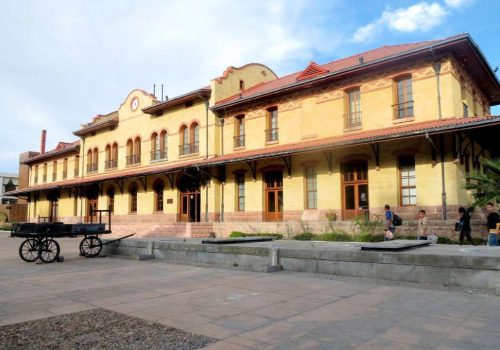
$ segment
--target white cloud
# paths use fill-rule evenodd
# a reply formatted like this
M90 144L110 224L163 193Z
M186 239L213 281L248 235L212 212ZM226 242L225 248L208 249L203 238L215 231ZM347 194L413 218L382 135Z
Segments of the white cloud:
M470 5L475 0L444 0L447 6L451 8L461 8Z
M425 1L411 6L407 8L399 8L393 11L387 10L382 13L381 22L386 24L391 29L402 32L414 32L418 31L425 32L440 24L447 14L445 9L438 3L427 4Z
M384 29L404 33L425 32L430 30L441 24L450 13L454 11L465 7L473 3L474 0L444 0L443 4L439 2L435 1L431 3L425 1L419 2L408 7L392 9L387 7L380 16L369 24L359 27L351 38L351 41L357 43L370 41L376 38Z

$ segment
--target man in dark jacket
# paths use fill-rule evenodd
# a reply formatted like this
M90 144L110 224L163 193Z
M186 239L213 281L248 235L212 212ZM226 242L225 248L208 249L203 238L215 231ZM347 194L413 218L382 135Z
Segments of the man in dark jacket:
M486 204L486 209L488 213L487 220L487 226L489 235L488 236L488 246L498 246L497 234L499 233L500 221L500 214L496 210L495 205L491 202Z

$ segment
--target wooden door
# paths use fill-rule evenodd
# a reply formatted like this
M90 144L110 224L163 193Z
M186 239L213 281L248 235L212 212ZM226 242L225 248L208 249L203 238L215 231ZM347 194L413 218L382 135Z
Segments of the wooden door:
M265 173L265 221L283 221L283 176L282 171L274 171Z
M91 222L95 223L98 222L97 214L96 210L98 209L98 200L96 199L88 199L87 212L86 222Z
M181 192L180 197L180 222L200 222L200 204L201 200L199 190L194 192Z
M343 219L351 219L356 216L368 214L369 205L368 198L368 182L367 161L356 161L358 162L353 162L342 164L342 200L343 204L342 211L342 215Z
M50 222L55 222L57 221L58 213L58 201L54 200L55 201L50 201Z

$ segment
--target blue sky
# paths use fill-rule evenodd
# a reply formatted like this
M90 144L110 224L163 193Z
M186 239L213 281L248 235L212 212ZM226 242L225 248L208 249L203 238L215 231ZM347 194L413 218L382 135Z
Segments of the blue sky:
M60 1L11 1L2 4L0 18L0 171L17 172L19 153L29 150L39 150L40 129L48 129L48 149L55 147L58 141L72 141L77 138L71 133L97 114L104 114L117 109L131 89L140 88L152 91L153 84L164 84L165 94L172 96L207 85L229 65L238 66L251 62L259 62L267 65L280 75L304 69L310 60L322 63L384 45L428 40L468 32L479 45L493 68L500 65L500 50L498 44L500 1L488 0L382 1L298 0L254 1L204 0L161 1L157 0L131 1L86 0ZM494 108L493 113L500 113L500 108Z

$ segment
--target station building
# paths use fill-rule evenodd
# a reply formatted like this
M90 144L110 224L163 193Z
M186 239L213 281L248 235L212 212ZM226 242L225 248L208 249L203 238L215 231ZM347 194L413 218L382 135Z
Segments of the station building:
M464 188L464 175L480 168L479 158L499 157L500 116L491 116L490 107L500 103L500 84L480 49L467 33L439 40L382 47L324 64L310 62L302 71L279 77L265 65L252 63L239 67L229 67L209 85L164 101L145 91L137 89L130 92L114 112L97 116L74 132L78 140L68 143L61 142L55 149L45 152L45 132L40 150L22 163L29 167L29 183L27 187L8 194L25 197L29 202L29 219L71 222L94 221L93 209L112 208L113 232L192 237L206 236L211 232L224 237L232 231L298 233L306 224L316 231L326 230L333 225L346 226L357 216L372 217L383 213L384 204L389 204L408 223L415 219L417 210L425 209L432 221L444 223L455 218L458 207L470 203L470 195Z

